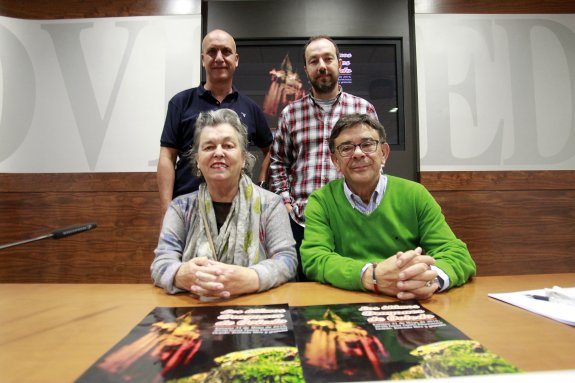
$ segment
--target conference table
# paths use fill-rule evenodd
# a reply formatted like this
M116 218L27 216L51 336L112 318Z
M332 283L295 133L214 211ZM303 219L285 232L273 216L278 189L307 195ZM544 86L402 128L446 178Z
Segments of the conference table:
M257 305L286 303L292 306L356 303L395 302L394 298L376 295L372 293L347 291L314 282L288 283L264 293L243 296L216 302L202 302L188 294L168 295L162 290L149 284L0 284L0 382L73 382L101 356L125 336L155 307L172 307L214 305ZM562 274L477 277L465 285L434 296L421 304L464 332L467 336L482 343L489 350L526 372L575 369L575 328L488 297L488 293L511 292L555 286L575 287L575 272Z

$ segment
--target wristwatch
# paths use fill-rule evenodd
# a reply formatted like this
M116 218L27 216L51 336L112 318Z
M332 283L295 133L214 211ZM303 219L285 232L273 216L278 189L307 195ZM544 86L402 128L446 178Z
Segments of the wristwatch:
M266 181L259 181L257 185L262 188L267 189L268 189L269 183Z

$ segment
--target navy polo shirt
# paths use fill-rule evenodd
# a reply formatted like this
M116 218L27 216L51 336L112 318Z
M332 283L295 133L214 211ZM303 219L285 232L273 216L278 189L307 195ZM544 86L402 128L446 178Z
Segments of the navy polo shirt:
M191 148L193 144L193 138L196 120L200 112L228 108L237 112L242 122L247 126L249 143L262 148L268 147L272 143L273 137L263 113L258 105L248 97L240 94L234 87L231 94L227 95L221 103L211 95L210 91L205 90L203 81L199 87L186 90L175 95L169 102L165 123L161 138L161 146L178 149L178 158L176 164L176 173L173 194L173 198L197 190L203 179L192 175L189 160L185 155Z

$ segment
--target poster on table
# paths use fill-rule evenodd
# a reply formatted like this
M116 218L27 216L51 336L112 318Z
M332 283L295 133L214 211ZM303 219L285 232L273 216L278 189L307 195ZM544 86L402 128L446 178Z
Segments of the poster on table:
M496 355L491 353L478 342L470 339L462 332L435 314L414 302L347 304L290 308L304 375L306 382L343 382L416 379L515 372L520 371Z
M457 328L415 302L394 302L291 307L287 305L174 307L158 307L148 314L130 333L92 365L76 382L95 382L214 383L239 382L355 382L385 380L400 380L519 372L519 370L483 347L479 342L470 339Z
M241 382L267 382L282 378L285 382L303 381L288 305L269 305L265 306L214 306L192 307L158 307L149 314L123 339L103 356L80 377L76 382Z

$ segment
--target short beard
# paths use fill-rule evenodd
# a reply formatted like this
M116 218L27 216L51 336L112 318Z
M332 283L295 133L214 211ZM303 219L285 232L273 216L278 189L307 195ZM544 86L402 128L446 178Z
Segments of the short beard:
M321 94L325 94L330 93L335 89L339 82L335 81L327 83L321 83L318 81L313 81L315 82L311 82L312 87L316 93Z

